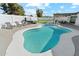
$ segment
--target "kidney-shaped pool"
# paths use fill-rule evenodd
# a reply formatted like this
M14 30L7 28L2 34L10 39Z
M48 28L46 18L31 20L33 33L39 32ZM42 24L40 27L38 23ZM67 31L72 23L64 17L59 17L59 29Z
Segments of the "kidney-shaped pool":
M68 29L63 27L55 26L42 26L41 28L31 29L26 31L25 30L23 34L24 40L24 45L23 43L24 49L25 49L30 52L33 53L41 53L49 50L56 46L59 41L60 37L63 33L72 32Z

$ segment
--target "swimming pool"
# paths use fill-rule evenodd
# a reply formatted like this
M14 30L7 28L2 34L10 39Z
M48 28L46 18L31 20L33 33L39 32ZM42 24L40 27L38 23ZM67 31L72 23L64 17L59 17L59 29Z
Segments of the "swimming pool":
M52 25L54 26L45 26L47 25L40 27L42 28L31 29L27 31L26 30L23 34L24 38L24 48L28 51L32 53L41 53L49 50L55 47L59 41L60 37L63 33L72 32L70 30L62 27L56 26Z

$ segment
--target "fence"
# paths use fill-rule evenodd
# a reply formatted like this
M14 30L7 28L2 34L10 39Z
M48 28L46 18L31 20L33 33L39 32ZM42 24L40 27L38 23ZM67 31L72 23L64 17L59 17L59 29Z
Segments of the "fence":
M4 22L9 22L14 25L16 20L17 21L20 23L23 19L24 21L25 17L26 17L26 19L30 21L31 19L33 21L38 19L35 17L25 16L12 15L10 15L0 14L0 27L3 26L1 25L6 23Z
M41 17L39 18L37 19L39 20L53 20L53 17Z

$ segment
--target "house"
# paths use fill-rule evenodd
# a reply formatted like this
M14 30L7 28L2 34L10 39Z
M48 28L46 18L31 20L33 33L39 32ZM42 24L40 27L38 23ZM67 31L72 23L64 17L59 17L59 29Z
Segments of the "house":
M26 15L27 22L28 21L37 21L38 20L36 16L32 15Z
M67 21L65 22L71 23L77 25L79 25L79 12L74 12L76 13L58 13L54 14L54 20L63 21Z

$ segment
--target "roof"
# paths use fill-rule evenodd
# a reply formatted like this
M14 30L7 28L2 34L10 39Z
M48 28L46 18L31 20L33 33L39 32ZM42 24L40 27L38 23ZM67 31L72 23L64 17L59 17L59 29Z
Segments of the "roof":
M57 15L63 15L67 16L74 15L78 14L79 12L74 12L76 13L58 13L54 14L54 16Z

